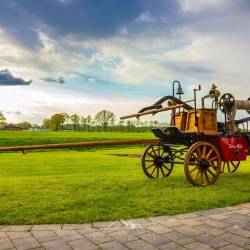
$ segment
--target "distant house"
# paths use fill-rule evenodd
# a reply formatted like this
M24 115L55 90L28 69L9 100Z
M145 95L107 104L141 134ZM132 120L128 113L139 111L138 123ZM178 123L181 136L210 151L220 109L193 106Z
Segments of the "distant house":
M2 130L15 131L22 131L26 129L19 127L12 124L9 124L5 126Z

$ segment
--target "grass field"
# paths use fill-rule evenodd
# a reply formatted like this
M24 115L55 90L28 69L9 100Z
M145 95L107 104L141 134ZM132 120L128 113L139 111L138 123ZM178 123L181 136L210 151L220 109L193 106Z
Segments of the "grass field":
M108 220L125 219L146 216L181 213L217 207L221 207L250 201L250 161L243 162L236 174L222 174L216 184L207 188L194 188L185 178L182 166L176 166L171 176L166 179L156 180L151 180L145 177L141 170L139 158L120 157L112 155L118 153L143 153L144 147L138 146L136 147L120 147L100 149L93 148L87 151L76 151L72 150L37 152L32 152L25 155L18 153L0 153L0 224L24 224L47 223L82 223L101 220ZM29 143L79 141L110 139L139 138L151 137L151 134L95 133L86 134L80 133L72 133L22 132L14 133L0 132L1 145L20 145Z
M22 131L17 132L7 131L0 131L0 146L24 145L40 144L55 143L59 143L76 142L85 141L108 140L116 140L148 138L154 138L153 133L120 133L116 132L112 133L96 132L83 133L79 132L44 132Z

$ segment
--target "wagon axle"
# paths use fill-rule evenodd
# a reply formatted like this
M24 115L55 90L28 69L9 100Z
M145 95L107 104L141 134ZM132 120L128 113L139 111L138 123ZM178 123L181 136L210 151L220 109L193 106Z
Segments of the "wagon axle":
M201 170L205 170L209 168L210 164L209 161L205 160L207 159L203 159L201 160L199 165L200 165Z

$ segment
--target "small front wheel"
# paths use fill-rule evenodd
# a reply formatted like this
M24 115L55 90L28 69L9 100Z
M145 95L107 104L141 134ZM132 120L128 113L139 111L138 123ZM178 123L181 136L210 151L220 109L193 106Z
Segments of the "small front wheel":
M212 144L208 142L204 141L200 141L193 144L189 149L186 155L184 162L184 166L185 174L188 180L195 186L206 186L214 184L217 180L220 174L221 170L221 158L219 152L216 147Z
M152 178L164 178L170 175L172 171L174 165L172 161L171 150L170 148L165 146L159 145L149 145L146 149L142 157L142 168L147 177Z

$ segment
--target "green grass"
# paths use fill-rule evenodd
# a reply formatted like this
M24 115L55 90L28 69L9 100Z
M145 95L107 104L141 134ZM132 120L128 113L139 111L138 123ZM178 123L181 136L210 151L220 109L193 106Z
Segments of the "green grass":
M0 146L28 145L40 144L57 143L77 142L84 141L108 140L136 139L145 138L154 138L154 135L151 133L124 133L114 132L110 133L98 132L45 132L21 131L15 132L13 131L0 131Z
M148 179L141 170L140 159L114 156L109 154L122 153L142 153L145 147L139 146L137 147L120 147L105 149L98 149L93 148L88 151L58 151L32 152L25 155L18 153L0 153L0 224L24 224L47 223L83 223L102 220L108 220L125 219L139 217L182 213L217 207L222 207L250 201L250 188L249 184L250 170L250 161L243 162L238 171L233 174L222 174L215 185L205 188L195 188L186 180L182 166L176 166L169 178L158 180ZM61 133L48 133L43 137L64 138ZM94 134L85 135L74 133L83 138L94 138ZM115 134L101 134L102 138L112 138ZM117 138L127 137L128 135L120 134ZM19 133L18 136L26 138L24 134ZM131 138L137 135L131 134ZM72 132L71 138L75 137Z

